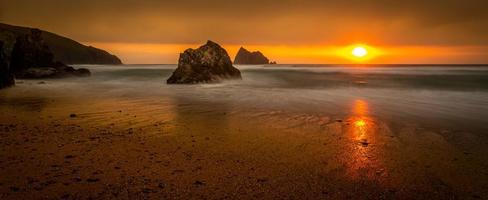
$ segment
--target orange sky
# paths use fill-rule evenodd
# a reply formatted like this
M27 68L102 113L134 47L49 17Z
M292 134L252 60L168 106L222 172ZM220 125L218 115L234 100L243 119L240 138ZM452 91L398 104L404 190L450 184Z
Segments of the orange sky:
M454 64L459 63L465 63L484 64L488 63L488 48L481 46L395 46L371 46L368 50L369 54L366 59L357 59L352 56L350 45L332 46L313 46L297 45L293 46L277 45L248 45L244 47L250 50L258 50L264 53L270 60L285 64L316 64L320 63L335 64L352 64L359 63L382 64L425 64L448 63ZM202 44L149 44L127 43L96 43L86 43L104 49L105 49L121 57L124 63L136 63L140 64L163 63L170 64L177 63L179 54L188 48L196 48ZM221 45L227 50L232 59L233 59L241 45L226 45ZM351 45L355 46L356 42Z
M86 0L82 1L50 0L22 0L18 1L0 0L0 22L23 26L36 27L59 34L90 45L105 49L117 55L126 63L176 63L179 52L187 48L195 48L210 39L224 46L232 58L240 45L252 50L260 50L271 59L283 63L354 63L358 61L344 55L343 49L358 43L367 44L376 50L374 56L361 61L371 63L488 63L488 11L488 3L484 0L469 0L465 1L453 0L325 0L248 0L244 1L210 0L205 1L197 0L164 1L156 0Z

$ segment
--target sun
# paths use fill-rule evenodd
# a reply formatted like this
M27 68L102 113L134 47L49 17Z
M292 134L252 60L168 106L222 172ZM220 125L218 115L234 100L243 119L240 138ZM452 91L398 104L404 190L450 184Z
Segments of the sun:
M362 46L356 46L351 52L353 56L357 57L358 58L362 58L368 55L368 52L366 48Z
M358 64L359 63L368 63L377 58L380 56L384 55L384 51L377 47L372 46L364 43L354 43L356 44L347 45L349 46L338 47L336 51L336 55L341 57L348 61L345 62L350 62Z

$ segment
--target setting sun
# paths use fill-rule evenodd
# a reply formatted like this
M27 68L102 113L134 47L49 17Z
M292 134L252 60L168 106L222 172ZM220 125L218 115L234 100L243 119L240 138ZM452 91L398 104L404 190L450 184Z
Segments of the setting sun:
M383 52L379 48L364 44L360 43L356 43L345 47L338 48L337 53L337 55L345 59L354 63L368 63L372 60L383 54Z
M351 53L356 57L360 58L365 57L368 53L368 51L366 50L367 49L361 46L358 46L354 48Z

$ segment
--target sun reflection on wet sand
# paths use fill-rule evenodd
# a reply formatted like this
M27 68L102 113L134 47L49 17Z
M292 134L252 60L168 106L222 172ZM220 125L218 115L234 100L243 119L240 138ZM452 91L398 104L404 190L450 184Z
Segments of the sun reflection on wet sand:
M380 163L377 149L375 145L378 130L377 123L370 115L368 102L359 99L354 101L352 107L351 114L347 119L348 126L346 126L345 132L349 140L347 147L348 152L345 152L347 156L345 161L346 171L346 175L352 179L365 178L373 180L375 179L384 172L381 162Z
M374 123L368 115L368 105L366 101L362 100L356 100L353 107L352 112L352 116L347 120L351 122L352 122L353 126L353 137L358 140L367 140L368 131L373 129L370 129L373 127L371 127Z

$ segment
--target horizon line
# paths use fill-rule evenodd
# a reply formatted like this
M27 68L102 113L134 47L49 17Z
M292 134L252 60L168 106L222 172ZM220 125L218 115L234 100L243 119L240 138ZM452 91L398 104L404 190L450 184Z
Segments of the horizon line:
M404 64L400 64L402 63L396 64L389 63L387 64L379 64L367 63L363 64L345 63L306 63L308 64L300 63L280 63L278 64L232 64L235 65L243 65L254 66L265 65L269 66L278 65L346 65L350 66L355 65L353 66L364 65L381 65L385 66L389 65L394 66L423 66L427 65L434 66L488 66L488 63L476 64L470 64L456 63L452 64L436 63L426 63ZM178 65L178 63L123 63L121 64L68 64L71 65Z

